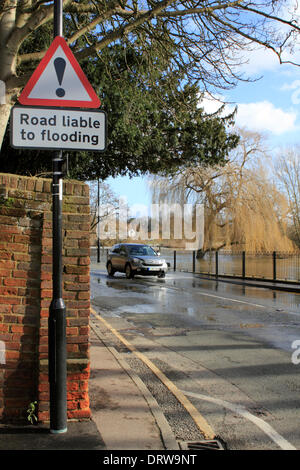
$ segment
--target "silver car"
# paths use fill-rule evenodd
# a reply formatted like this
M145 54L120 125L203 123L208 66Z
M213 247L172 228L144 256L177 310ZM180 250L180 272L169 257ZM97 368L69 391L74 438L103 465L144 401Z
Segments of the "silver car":
M154 249L147 245L141 244L120 243L115 245L109 253L106 266L107 270L109 276L113 276L115 272L121 272L125 273L128 279L132 278L136 275L148 275L157 276L160 278L164 278L168 270L168 265L165 260L161 258L159 254Z

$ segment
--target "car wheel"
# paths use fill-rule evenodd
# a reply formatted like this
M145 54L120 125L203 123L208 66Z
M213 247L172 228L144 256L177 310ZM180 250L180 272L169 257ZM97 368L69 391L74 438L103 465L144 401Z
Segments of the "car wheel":
M130 264L128 264L130 263L126 264L125 270L126 278L128 279L132 279L134 277L132 269Z
M161 272L158 276L158 278L165 278L165 272Z
M112 277L113 277L113 276L115 272L115 271L112 266L112 264L110 261L107 265L107 271L109 276Z

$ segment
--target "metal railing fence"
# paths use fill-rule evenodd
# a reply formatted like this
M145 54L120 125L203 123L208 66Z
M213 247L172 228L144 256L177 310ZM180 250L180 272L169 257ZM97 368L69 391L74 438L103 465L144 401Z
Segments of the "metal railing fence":
M240 278L245 279L254 279L276 281L295 282L300 283L300 253L292 253L276 251L267 253L239 251L241 252L234 252L223 250L206 252L203 257L197 259L197 252L189 250L175 250L171 248L161 247L159 249L162 257L169 263L170 270L175 271L190 272L215 276L223 276ZM105 268L108 252L111 247L101 247L100 250L95 247L91 247L91 263L99 263Z

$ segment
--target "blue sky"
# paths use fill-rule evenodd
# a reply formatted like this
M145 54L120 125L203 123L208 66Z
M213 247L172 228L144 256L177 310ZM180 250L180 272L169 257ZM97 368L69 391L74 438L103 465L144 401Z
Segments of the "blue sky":
M244 65L242 71L248 76L254 78L262 76L260 80L250 83L241 83L233 90L220 92L219 99L232 104L228 105L228 109L235 105L239 105L236 120L236 125L251 130L260 132L266 135L268 145L274 152L279 148L289 145L300 144L300 67L284 64L280 65L277 57L271 52L260 48L244 56L248 63ZM147 184L147 178L134 178L122 177L106 180L118 195L125 196L129 206L137 203L147 205L151 204L151 196ZM203 103L206 110L213 112L219 107L220 103L205 99ZM300 53L291 55L287 59L300 63Z

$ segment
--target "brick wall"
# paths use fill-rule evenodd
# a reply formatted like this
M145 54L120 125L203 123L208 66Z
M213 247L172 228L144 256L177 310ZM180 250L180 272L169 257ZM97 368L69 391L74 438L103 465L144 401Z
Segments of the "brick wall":
M25 177L0 173L0 420L5 421L23 420L26 416L26 410L29 403L36 400L38 404L38 416L40 421L47 421L49 417L48 350L48 318L49 308L52 297L52 211L51 180ZM88 393L89 365L89 324L90 300L89 281L89 189L87 185L78 182L66 181L64 185L63 214L63 296L66 306L67 319L68 419L90 418Z

